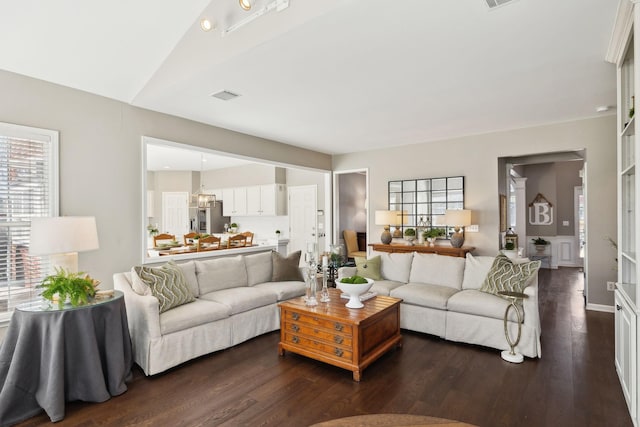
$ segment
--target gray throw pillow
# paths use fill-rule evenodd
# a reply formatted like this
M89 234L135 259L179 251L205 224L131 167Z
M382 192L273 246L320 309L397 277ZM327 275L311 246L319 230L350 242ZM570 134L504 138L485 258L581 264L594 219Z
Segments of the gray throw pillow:
M173 263L169 263L161 267L154 267L140 266L134 267L135 272L142 282L150 288L152 295L158 299L159 303L159 312L161 313L184 304L195 301L195 299L187 284L183 273L180 267Z
M299 268L299 264L301 255L301 251L297 251L290 254L286 257L284 257L277 252L273 250L272 255L273 268L272 275L272 282L281 281L305 281Z

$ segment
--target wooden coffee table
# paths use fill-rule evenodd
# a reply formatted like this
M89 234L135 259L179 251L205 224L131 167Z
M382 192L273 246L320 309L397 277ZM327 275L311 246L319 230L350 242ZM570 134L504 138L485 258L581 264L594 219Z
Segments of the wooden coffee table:
M331 288L329 290L331 301L327 303L320 303L313 307L306 306L303 297L290 300L279 304L281 319L281 337L278 349L279 355L284 356L285 350L352 371L354 381L360 381L363 370L391 348L402 346L402 338L400 334L400 299L384 296L377 296L364 302L364 307L360 309L352 309L345 307L347 300L340 298L341 291Z

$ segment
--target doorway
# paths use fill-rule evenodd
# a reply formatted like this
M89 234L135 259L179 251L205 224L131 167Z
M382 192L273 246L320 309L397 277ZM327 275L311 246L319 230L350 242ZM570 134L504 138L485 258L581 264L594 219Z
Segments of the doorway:
M311 243L318 244L317 219L317 185L308 185L306 186L296 186L288 187L289 213L289 237L288 252L291 253L300 250L304 254L307 250L307 244ZM303 261L303 257L301 257L301 262Z
M362 251L367 251L367 246L369 239L369 224L368 220L369 204L369 190L368 169L360 169L334 172L334 195L333 202L335 223L333 228L334 234L333 239L334 243L343 245L346 252L346 247L343 235L344 230L354 230L358 237L358 249Z

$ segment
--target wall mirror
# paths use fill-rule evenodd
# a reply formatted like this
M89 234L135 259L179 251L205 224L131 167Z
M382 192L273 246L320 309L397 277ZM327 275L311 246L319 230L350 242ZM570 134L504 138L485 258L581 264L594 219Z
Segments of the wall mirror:
M443 228L447 231L446 236L450 234L443 222L444 214L447 209L464 209L464 176L455 176L453 177L429 178L405 180L394 180L388 182L389 210L407 211L402 228L403 233L405 228L428 227L433 226Z

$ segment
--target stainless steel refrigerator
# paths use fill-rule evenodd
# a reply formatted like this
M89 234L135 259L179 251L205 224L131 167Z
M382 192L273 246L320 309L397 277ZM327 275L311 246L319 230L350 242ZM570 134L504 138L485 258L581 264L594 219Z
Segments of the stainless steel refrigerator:
M214 207L214 202L211 202L207 208L198 208L198 215L196 224L198 233L224 233L224 224L230 225L231 218L222 214L222 201L216 201Z

